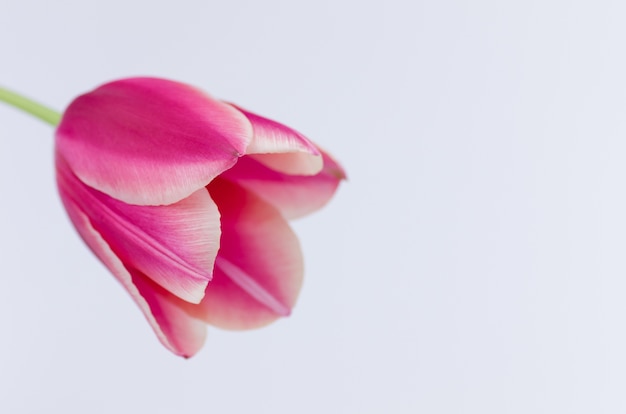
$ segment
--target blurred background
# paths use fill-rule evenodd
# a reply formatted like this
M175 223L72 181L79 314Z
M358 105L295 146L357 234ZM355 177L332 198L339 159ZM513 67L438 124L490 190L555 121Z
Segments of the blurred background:
M211 328L204 350L188 361L174 356L161 346L131 298L80 241L67 218L56 193L52 161L53 131L48 125L4 105L0 107L0 339L0 412L5 413L482 413L617 413L626 411L626 203L624 180L626 173L626 6L621 1L399 1L322 0L314 2L286 1L20 1L0 0L0 83L61 110L77 95L115 78L150 74L182 81L294 127L332 152L347 170L349 178L326 209L294 223L307 260L304 289L292 316L261 330L235 333Z

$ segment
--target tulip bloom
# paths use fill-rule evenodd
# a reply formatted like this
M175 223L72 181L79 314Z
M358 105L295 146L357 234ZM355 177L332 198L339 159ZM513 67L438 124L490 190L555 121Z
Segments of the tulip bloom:
M229 329L248 329L262 326L290 313L301 287L303 268L299 243L286 221L317 210L331 198L344 174L342 168L327 154L299 133L285 126L214 98L188 85L156 78L132 78L108 83L74 100L64 113L56 133L56 166L59 191L70 218L84 241L127 290L143 312L161 342L175 354L188 357L196 353L204 342L207 324Z

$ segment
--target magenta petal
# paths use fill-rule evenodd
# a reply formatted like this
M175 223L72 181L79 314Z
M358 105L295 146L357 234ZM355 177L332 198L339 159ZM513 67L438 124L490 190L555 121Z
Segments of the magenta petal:
M219 248L220 230L220 216L217 207L204 187L179 202L164 206L140 206L126 204L84 185L71 173L61 157L57 155L57 170L60 193L64 199L69 199L91 218L92 225L108 243L116 254L125 264L138 270L175 295L189 302L198 303L202 299L206 285L211 278L215 259Z
M227 329L246 329L259 327L267 324L282 316L287 316L294 305L301 287L303 274L303 264L298 240L286 221L277 210L254 195L233 184L217 179L209 186L209 190L219 207L222 215L222 232L221 247L217 260L213 279L207 288L204 298L199 307L208 323Z
M188 358L192 356L200 350L205 341L207 329L206 323L194 315L197 306L184 301L173 295L140 273L132 271L132 281L147 304L160 332L154 330L163 344L175 354Z
M106 84L74 100L66 110L56 133L57 149L67 161L71 169L85 184L119 200L133 204L149 205L170 204L190 195L234 164L239 156L244 154L253 134L250 122L238 110L187 85L167 80L150 78L132 78Z
M323 169L318 174L311 176L303 176L283 174L265 166L256 159L246 156L242 157L234 167L224 173L221 177L237 184L254 193L267 202L275 206L288 219L300 217L310 213L320 208L328 202L336 190L341 180L346 178L342 167L326 153L322 151L324 163Z
M314 144L298 132L277 122L260 116L235 106L246 116L253 126L253 138L245 153L268 167L282 173L302 175L314 175L322 169L323 163L321 154Z
M73 223L85 242L102 262L115 276L128 292L140 308L162 344L174 353L181 356L188 357L193 356L203 345L206 335L206 326L204 322L192 316L190 310L194 306L177 298L136 271L127 269L125 265L91 224L89 219L71 199L61 192L63 202Z

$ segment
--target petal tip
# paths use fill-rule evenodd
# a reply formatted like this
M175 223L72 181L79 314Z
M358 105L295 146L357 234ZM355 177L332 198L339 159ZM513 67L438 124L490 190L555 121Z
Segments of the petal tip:
M329 173L337 179L341 181L348 181L348 177L345 171L341 168L334 168L330 170L329 169Z
M347 174L345 170L340 163L335 160L330 154L326 152L322 152L324 165L323 168L328 174L339 180L348 180Z

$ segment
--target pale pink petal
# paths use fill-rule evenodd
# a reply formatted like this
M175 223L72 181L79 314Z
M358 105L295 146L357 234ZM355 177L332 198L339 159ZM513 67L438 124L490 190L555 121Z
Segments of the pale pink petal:
M247 156L256 160L267 167L278 172L291 175L314 175L320 172L323 166L323 159L321 155L314 156L310 154L298 152L290 153L262 154L252 154Z
M132 268L128 269L103 238L99 232L94 228L88 218L67 194L62 189L60 194L71 220L83 239L89 247L125 288L140 308L162 344L175 354L185 357L193 356L203 345L206 335L206 326L204 322L192 316L189 310L194 306L177 298Z
M257 160L247 156L242 157L234 167L221 175L221 177L237 184L254 193L267 202L275 206L288 219L300 217L310 213L322 207L330 200L342 179L346 179L345 173L339 164L326 153L322 151L324 166L321 172L313 176L303 176L283 174L265 166Z
M72 200L86 214L90 217L93 224L122 261L148 276L154 281L175 295L189 302L198 303L204 295L205 288L212 275L215 258L219 249L220 229L220 216L217 207L204 187L176 203L164 206L141 206L125 204L83 184L72 173L61 157L57 154L57 172L59 187L64 197Z
M321 154L314 144L297 131L279 123L252 113L239 107L235 106L248 118L253 127L253 138L245 153L268 167L282 173L300 175L315 175L322 169L323 163Z
M167 80L150 78L132 78L106 84L74 100L66 110L56 133L57 149L67 161L71 169L85 184L115 198L131 204L153 205L170 204L183 198L209 183L213 178L232 166L245 151L252 136L252 127L246 117L238 110L187 85Z
M302 258L298 240L286 221L277 210L257 197L241 188L218 178L209 185L209 190L219 207L222 215L222 239L213 279L207 288L205 297L199 306L204 318L208 323L227 329L248 329L263 326L282 316L287 316L294 305L302 284L303 268Z

